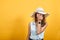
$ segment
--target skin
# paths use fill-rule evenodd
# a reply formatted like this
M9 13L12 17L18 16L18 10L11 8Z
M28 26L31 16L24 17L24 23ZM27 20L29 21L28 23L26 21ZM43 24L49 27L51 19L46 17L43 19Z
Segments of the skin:
M43 20L43 18L42 14L37 14L37 18L38 20L36 24L37 34L38 35L43 32L46 28L47 26L47 22L45 26L44 24L44 27L42 27L40 26L42 25L37 23L42 21L40 20Z
M37 32L36 30L37 35L38 35L43 32L46 28L47 27L47 23L43 26L45 27L41 27L41 24L38 24L39 21L40 23L43 18L42 14L37 14L37 18L38 20L36 24L36 26ZM29 37L31 33L30 32L30 25L29 23L28 27L29 25L28 30L27 40L29 40Z

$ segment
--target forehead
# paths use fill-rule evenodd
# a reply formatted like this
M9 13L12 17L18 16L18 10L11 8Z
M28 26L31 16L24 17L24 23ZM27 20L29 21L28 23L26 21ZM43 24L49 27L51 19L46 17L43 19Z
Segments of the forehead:
M44 14L38 13L36 14L40 15L42 15Z
M35 15L44 15L44 14L36 12L35 11Z

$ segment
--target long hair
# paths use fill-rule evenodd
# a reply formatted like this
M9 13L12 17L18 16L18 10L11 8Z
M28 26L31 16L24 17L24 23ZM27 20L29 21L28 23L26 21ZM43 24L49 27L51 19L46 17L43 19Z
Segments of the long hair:
M46 24L45 20L46 22L45 17L45 15L43 15L43 19L41 21L41 27L42 27ZM36 23L37 21L37 16L38 12L35 12L34 18L35 20Z

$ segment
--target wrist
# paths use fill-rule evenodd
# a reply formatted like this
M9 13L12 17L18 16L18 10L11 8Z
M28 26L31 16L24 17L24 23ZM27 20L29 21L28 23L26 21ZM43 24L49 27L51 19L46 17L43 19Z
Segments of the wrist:
M38 24L41 24L41 22L38 22Z

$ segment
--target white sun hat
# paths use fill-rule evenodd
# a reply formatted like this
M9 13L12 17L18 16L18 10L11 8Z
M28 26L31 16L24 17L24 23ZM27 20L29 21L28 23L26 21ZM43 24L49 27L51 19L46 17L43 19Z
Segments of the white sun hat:
M33 17L34 17L35 12L42 14L45 15L46 18L49 14L46 12L45 12L43 8L37 8L36 11L30 16Z

